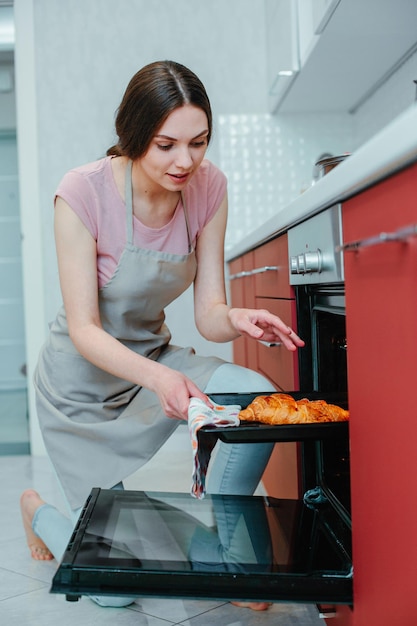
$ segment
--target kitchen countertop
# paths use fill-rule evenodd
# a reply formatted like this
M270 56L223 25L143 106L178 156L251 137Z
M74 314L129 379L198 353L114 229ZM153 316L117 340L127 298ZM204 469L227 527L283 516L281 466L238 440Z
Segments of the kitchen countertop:
M275 216L271 218L239 242L226 253L226 260L229 261L254 248L319 212L336 203L343 201L401 169L417 161L417 105L413 105L399 116L330 172L288 205L279 210Z

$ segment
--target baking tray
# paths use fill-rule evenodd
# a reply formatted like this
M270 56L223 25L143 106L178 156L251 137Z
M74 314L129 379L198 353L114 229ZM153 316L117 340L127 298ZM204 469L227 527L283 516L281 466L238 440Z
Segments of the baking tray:
M204 441L204 437L215 437L227 443L255 443L276 441L281 442L333 439L343 439L349 437L349 422L339 422L285 425L277 425L273 426L256 422L242 422L239 426L225 427L203 426L198 433L198 437ZM348 409L348 398L346 392L321 392L313 391L309 392L291 391L286 393L298 400L305 398L312 400L324 400L330 404L335 404L345 409ZM244 409L259 395L270 395L275 392L208 394L214 402L223 405L239 404Z

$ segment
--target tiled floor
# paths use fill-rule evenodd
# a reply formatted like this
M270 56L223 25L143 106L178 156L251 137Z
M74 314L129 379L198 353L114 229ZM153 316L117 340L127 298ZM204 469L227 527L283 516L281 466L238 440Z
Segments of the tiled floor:
M21 626L25 624L36 626L74 626L114 625L121 626L167 626L171 625L194 626L250 626L255 625L278 626L319 626L323 624L314 605L274 604L268 611L260 612L234 607L230 603L215 601L167 600L143 598L125 609L101 608L85 597L75 603L66 602L64 596L49 593L50 583L56 569L56 562L36 562L29 557L19 512L19 498L21 491L28 487L36 488L45 499L62 508L62 499L48 459L24 456L0 456L0 473L3 489L3 499L0 520L0 622L8 626ZM153 462L129 479L125 484L127 488L141 489L144 484L149 490L188 491L190 484L191 460L187 430L181 427ZM166 485L166 474L157 470L162 466L168 466L175 467L175 484ZM183 459L182 464L178 464L178 458Z

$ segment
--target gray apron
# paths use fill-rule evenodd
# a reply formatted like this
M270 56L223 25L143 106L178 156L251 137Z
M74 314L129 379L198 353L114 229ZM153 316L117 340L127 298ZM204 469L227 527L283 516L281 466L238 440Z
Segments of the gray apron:
M92 487L110 488L144 465L159 450L181 421L165 417L155 393L114 376L96 367L78 353L69 336L65 310L61 307L40 355L34 378L37 395L37 413L46 448L72 509L78 508L84 503ZM103 328L136 353L162 363L187 375L200 389L204 389L213 373L224 362L216 357L198 357L191 348L180 348L169 345L171 335L165 323L164 308L185 291L193 282L197 267L195 254L190 239L186 207L182 198L189 245L188 254L180 255L139 248L133 245L133 219L131 173L132 162L129 162L126 172L126 220L127 242L114 274L108 283L99 290L99 307Z

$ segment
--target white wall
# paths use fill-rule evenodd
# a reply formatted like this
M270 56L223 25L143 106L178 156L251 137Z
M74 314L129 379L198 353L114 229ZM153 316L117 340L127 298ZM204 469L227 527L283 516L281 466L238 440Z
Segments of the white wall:
M171 58L188 65L201 77L211 97L216 120L219 113L262 109L266 107L263 72L264 61L264 24L261 0L198 1L180 0L130 0L118 3L104 0L89 0L80 6L79 0L68 0L59 3L54 0L38 0L34 3L36 96L38 101L39 165L43 228L45 235L45 274L48 291L45 295L47 319L54 317L59 298L56 287L55 251L52 242L51 219L52 197L58 181L69 168L100 157L113 141L113 122L116 109L129 79L143 65L156 59ZM215 141L210 158L217 160ZM242 40L247 41L247 48L239 45ZM244 65L245 73L238 71Z

